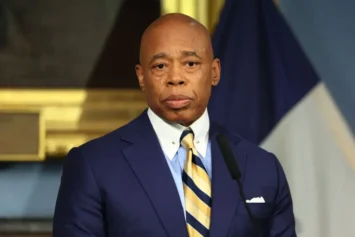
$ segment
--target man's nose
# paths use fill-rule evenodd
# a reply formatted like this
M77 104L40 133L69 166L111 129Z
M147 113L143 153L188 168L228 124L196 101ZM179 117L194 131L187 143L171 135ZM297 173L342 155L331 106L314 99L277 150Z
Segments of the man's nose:
M186 84L186 81L183 75L179 71L175 69L176 70L173 70L169 76L169 80L168 78L167 85L170 86L180 86Z

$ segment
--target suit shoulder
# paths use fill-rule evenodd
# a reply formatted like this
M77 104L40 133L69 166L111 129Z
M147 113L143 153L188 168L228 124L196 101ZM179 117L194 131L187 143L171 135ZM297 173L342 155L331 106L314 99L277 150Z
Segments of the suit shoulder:
M261 174L263 178L263 183L266 185L274 186L276 187L279 182L280 177L284 180L286 179L283 168L280 161L274 153L270 152L259 146L247 140L236 134L232 135L239 139L238 148L243 150L246 154L248 174Z
M273 153L268 151L256 144L244 138L238 134L234 133L232 135L234 138L238 140L238 146L245 150L248 155L248 157L253 159L271 162L275 162L276 159L277 161L277 157Z
M258 158L263 158L267 157L272 158L276 156L262 148L258 145L241 136L240 134L233 132L228 131L228 129L218 123L211 121L211 126L214 131L213 133L217 133L224 134L226 135L228 140L233 143L238 144L238 147L242 149L250 156Z

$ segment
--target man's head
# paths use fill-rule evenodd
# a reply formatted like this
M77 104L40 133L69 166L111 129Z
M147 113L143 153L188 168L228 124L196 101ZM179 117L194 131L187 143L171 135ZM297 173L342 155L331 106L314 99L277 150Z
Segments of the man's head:
M178 123L188 126L200 117L206 109L211 92L212 87L218 84L220 77L220 63L218 59L214 59L211 42L208 30L201 24L192 18L182 14L166 14L156 20L147 28L142 37L140 52L140 64L136 66L136 72L141 89L144 91L148 105L156 114L166 121Z

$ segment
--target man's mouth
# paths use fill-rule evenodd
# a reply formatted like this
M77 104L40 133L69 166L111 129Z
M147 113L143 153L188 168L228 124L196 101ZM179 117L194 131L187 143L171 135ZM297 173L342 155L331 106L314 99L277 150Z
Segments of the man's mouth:
M171 95L164 100L164 104L165 104L169 107L173 109L180 109L186 107L187 105L191 103L192 99L189 97L182 95Z

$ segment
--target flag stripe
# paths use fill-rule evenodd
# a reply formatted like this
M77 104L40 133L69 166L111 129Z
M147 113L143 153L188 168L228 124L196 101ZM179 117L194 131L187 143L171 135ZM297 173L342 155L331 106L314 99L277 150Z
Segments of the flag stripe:
M315 72L286 23L274 5L273 1L267 1L255 0L251 1L243 0L226 0L226 7L222 10L221 23L217 25L212 39L215 56L221 60L221 78L219 84L213 88L208 108L211 119L227 128L229 132L234 132L253 143L260 144L279 122L319 81ZM247 25L240 23L244 21Z

